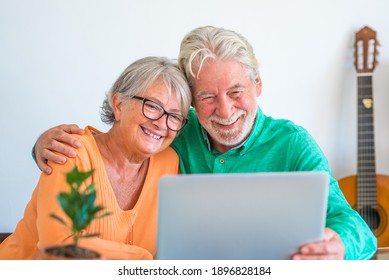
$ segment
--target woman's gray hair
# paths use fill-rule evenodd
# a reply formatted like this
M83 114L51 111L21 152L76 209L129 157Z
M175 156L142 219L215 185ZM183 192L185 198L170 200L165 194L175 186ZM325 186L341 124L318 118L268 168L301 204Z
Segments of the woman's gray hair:
M169 99L171 96L173 91L174 91L181 107L183 116L187 117L191 101L191 93L186 79L182 71L179 69L175 60L170 59L163 57L145 57L134 62L127 67L113 85L109 92L108 92L101 108L101 118L104 123L111 124L115 123L115 118L112 103L112 99L113 95L118 94L122 100L127 101L136 95L142 96L147 89L157 80L162 80L165 84L169 93Z
M182 40L178 60L179 67L184 71L190 86L193 87L193 79L198 78L203 64L209 59L220 59L224 60L231 59L241 63L246 70L247 76L255 82L259 72L258 62L255 55L252 47L245 37L240 34L233 31L211 26L203 26L195 29L188 33ZM197 67L197 73L194 73L193 67Z

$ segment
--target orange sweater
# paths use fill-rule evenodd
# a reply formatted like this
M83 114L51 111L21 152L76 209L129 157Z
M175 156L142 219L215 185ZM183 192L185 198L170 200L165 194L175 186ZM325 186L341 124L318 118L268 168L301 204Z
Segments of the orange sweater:
M149 259L154 258L156 251L157 199L158 180L161 175L170 174L177 174L179 170L179 163L177 154L170 147L158 154L151 157L144 185L138 201L132 210L124 211L118 206L115 195L109 182L102 159L92 133L102 133L91 127L87 127L84 136L77 136L84 145L77 151L78 155L75 159L69 159L65 165L51 163L53 170L52 175L41 174L39 181L25 210L24 217L19 221L13 234L0 244L0 259L31 259L37 248L58 244L67 244L73 242L70 230L60 223L49 216L50 213L54 213L66 220L67 218L61 209L56 197L62 191L68 191L68 186L65 179L64 173L70 171L76 164L81 172L95 169L91 179L85 182L85 186L90 184L92 179L95 183L95 188L97 193L96 204L103 205L106 211L111 212L109 216L93 221L86 230L86 234L100 233L100 237L90 238L82 238L79 245L97 250L106 258L113 259Z

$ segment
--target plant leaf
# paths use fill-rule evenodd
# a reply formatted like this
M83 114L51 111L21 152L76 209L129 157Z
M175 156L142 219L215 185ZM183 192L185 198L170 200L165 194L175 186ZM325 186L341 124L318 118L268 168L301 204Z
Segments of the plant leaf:
M68 226L63 219L54 214L50 214L50 217L71 228L75 246L77 246L79 238L99 236L99 233L83 235L83 232L94 219L105 217L111 214L107 212L100 215L96 215L105 208L99 205L95 205L96 195L95 185L94 182L90 183L84 190L80 188L84 181L93 174L94 170L83 172L79 171L76 165L71 172L66 173L66 181L69 186L69 192L62 192L56 197L62 209L69 218L71 223Z
M83 172L79 171L77 166L75 166L74 169L66 174L66 180L69 185L73 185L74 183L79 187L82 183L84 181L90 176L93 174L94 170L86 171L88 172Z
M100 234L99 233L96 233L92 234L83 235L80 237L85 238L98 237Z
M113 214L111 212L107 212L103 214L98 216L95 216L95 219L99 219L110 215Z
M56 215L51 213L50 216L51 217L55 219L64 225L67 226L67 225L63 219Z

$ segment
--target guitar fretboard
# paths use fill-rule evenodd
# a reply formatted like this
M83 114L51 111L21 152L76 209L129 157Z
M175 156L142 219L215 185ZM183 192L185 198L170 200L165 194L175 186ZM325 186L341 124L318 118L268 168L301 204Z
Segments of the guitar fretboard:
M358 153L357 176L357 203L358 207L362 208L365 206L377 207L376 180L375 148L374 129L374 121L373 108L374 108L372 84L372 75L362 75L358 77Z

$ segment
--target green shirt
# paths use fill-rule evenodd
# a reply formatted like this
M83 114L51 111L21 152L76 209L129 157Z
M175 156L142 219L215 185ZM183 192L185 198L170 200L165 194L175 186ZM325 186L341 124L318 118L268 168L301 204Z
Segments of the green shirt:
M305 129L287 120L277 120L267 116L258 108L255 125L248 139L241 145L222 154L210 148L208 138L206 133L199 123L194 109L192 107L188 117L189 121L187 125L177 136L172 145L179 155L181 173L233 173L256 172L303 171L324 170L330 175L330 185L327 212L326 226L336 231L342 240L346 250L346 259L368 259L373 256L377 248L377 239L360 215L350 207L339 187L338 182L333 177L326 158L316 142Z

